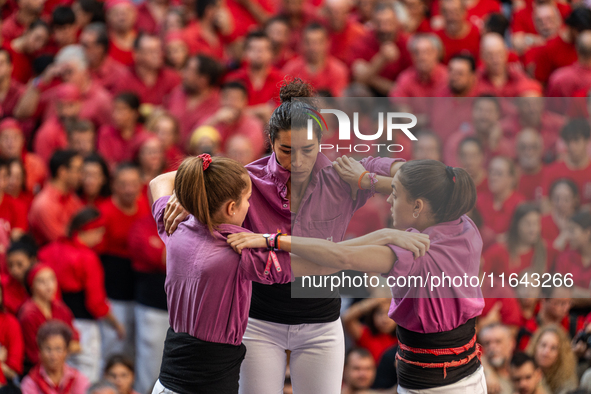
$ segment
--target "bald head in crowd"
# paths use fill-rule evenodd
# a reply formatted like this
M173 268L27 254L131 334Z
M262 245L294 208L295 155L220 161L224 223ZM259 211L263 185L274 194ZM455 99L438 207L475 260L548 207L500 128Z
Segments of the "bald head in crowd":
M502 36L497 33L487 33L482 37L481 44L481 58L484 64L487 73L494 76L503 74L505 73L508 59L508 51Z
M526 173L534 173L542 167L543 144L543 140L539 132L533 128L526 128L517 134L516 139L516 148L520 168Z
M546 40L555 36L558 32L562 24L562 18L558 9L554 4L542 4L534 8L533 15L533 19L536 30L540 36Z
M331 15L328 19L331 29L338 32L343 30L345 28L353 5L351 0L325 0L325 8L327 15Z
M410 38L408 45L408 48L411 55L414 67L420 75L430 77L431 73L439 63L442 52L442 45L440 39L436 36L432 34L418 34Z
M587 30L580 33L577 38L576 43L576 50L578 55L578 59L579 63L585 66L591 66L591 31Z

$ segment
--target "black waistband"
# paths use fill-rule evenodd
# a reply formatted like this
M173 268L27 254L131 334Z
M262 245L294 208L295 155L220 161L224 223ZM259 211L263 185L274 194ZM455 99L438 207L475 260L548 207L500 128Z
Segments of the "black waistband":
M73 314L76 319L87 319L94 320L94 318L91 314L86 307L86 295L84 290L77 292L62 292L62 299L65 304L70 308Z
M181 394L207 393L237 393L240 368L246 352L246 347L242 344L238 346L203 341L185 333L176 333L169 327L166 337L159 379L164 387Z
M443 368L427 368L403 362L398 363L398 374L399 384L406 389L427 389L452 384L474 373L480 365L479 357L475 357L466 364L456 367L450 367L446 369L446 377L444 378ZM445 349L461 347L469 343L475 337L475 318L452 330L444 332L427 334L414 332L399 326L397 328L397 335L400 343L412 348L425 349ZM456 355L444 355L422 354L403 350L399 348L398 354L405 359L413 362L424 363L442 363L462 360L473 354L476 350L476 343L475 343L465 351Z

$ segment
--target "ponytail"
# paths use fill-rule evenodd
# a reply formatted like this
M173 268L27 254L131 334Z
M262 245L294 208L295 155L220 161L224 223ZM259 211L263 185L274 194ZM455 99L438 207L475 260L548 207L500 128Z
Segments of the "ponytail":
M414 160L403 164L399 171L399 180L408 193L409 199L413 200L421 198L428 202L433 213L435 221L439 223L453 221L472 210L476 202L476 188L472 179L464 169L448 167L436 160Z
M247 187L248 174L245 168L237 162L231 159L220 157L214 157L205 171L202 157L189 157L182 162L177 171L175 179L174 189L180 204L212 233L216 225L213 218L222 206L230 200L240 204L242 195Z

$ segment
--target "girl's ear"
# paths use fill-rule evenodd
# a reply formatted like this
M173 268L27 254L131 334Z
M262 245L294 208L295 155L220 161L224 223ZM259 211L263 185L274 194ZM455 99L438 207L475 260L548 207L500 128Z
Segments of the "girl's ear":
M421 199L417 199L413 208L413 211L417 211L420 213L418 214L424 213L425 205L423 200Z
M226 206L224 210L225 214L229 217L233 216L236 209L236 204L234 201L230 201L226 203Z

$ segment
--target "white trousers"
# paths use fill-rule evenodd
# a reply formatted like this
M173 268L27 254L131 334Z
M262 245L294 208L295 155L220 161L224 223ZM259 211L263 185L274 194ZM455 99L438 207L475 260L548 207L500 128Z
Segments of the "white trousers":
M240 378L240 394L282 394L283 390L287 360L286 350L290 350L290 368L291 380L294 393L301 394L339 394L341 390L344 362L344 336L341 319L329 323L288 325L275 323L249 318L243 341L247 349L246 357L241 367Z
M487 394L487 387L483 368L481 365L473 374L453 384L435 388L427 389L409 390L402 387L398 386L397 393L400 394Z
M134 361L135 355L135 328L134 301L119 301L110 299L111 309L113 314L121 324L125 327L126 335L124 339L120 340L115 329L105 321L101 321L100 326L101 330L102 342L103 366L111 355L116 354L122 354Z
M146 393L158 378L161 364L164 347L164 343L169 324L168 312L136 303L135 308L135 320L136 326L135 347L136 351L135 366L135 390L140 393Z
M96 382L100 380L101 374L101 333L98 321L86 319L74 319L73 324L80 335L80 340L81 352L70 356L67 363L74 367L87 377L90 382Z
M152 391L152 394L177 394L177 393L171 390L167 389L163 386L159 380L157 380Z

